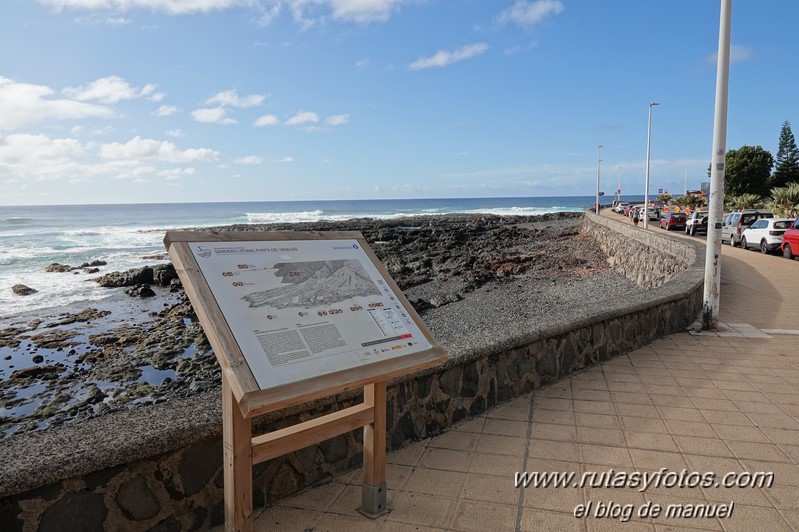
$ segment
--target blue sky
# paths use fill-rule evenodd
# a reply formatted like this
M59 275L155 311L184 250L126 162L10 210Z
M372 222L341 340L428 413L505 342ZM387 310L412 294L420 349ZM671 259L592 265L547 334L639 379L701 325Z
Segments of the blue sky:
M680 193L687 173L689 188L697 188L705 176L711 155L720 0L623 1L565 0L2 0L0 16L0 205L143 202L517 196L594 195L597 166L597 146L601 144L601 189L611 195L621 179L623 193L644 194L648 102L661 103L653 109L650 194L661 188ZM799 1L740 2L734 2L727 146L760 145L775 154L782 122L796 120L799 64L793 26L799 17Z

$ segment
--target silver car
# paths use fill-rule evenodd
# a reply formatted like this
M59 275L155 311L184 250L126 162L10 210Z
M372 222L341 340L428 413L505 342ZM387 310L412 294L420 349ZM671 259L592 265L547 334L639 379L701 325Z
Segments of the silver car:
M709 213L706 209L692 212L686 223L685 230L686 234L693 236L700 232L707 234L707 220Z

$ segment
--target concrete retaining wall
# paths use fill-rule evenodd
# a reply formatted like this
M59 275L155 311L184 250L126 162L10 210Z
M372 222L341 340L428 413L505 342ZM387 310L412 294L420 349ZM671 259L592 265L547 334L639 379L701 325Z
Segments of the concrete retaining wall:
M0 494L0 530L194 530L224 522L222 473L221 400L218 390L197 397L106 416L62 428L21 435L0 442ZM388 446L394 450L407 442L436 435L451 425L571 373L629 351L685 327L696 319L701 309L704 246L674 240L586 212L583 229L599 241L614 268L648 291L620 297L618 307L604 309L600 314L573 318L570 322L509 342L505 338L496 349L467 356L452 356L445 366L388 383ZM362 429L253 467L254 505L259 508L360 464ZM352 394L267 416L256 423L261 430L275 430L361 401Z

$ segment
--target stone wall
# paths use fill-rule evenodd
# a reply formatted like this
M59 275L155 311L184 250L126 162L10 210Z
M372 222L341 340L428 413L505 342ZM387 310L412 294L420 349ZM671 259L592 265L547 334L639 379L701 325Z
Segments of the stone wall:
M584 217L583 230L597 240L608 258L609 265L641 288L648 289L658 287L690 268L696 262L697 252L696 247L679 240L663 238L662 234L645 231L606 217L599 216L589 211Z
M0 475L0 530L197 530L220 524L224 521L220 398L218 390L193 398L102 417L68 427L21 435L0 444L0 459L4 465ZM640 347L660 337L685 328L701 312L703 247L639 230L587 212L583 228L600 242L614 267L648 291L620 299L618 307L604 309L600 315L582 316L510 347L491 349L472 357L453 357L443 366L388 383L388 446L395 450L408 442L436 435L453 424L579 370ZM259 507L297 492L361 464L361 429L253 467L254 505ZM255 423L260 430L272 430L360 402L358 395L350 394L266 416Z

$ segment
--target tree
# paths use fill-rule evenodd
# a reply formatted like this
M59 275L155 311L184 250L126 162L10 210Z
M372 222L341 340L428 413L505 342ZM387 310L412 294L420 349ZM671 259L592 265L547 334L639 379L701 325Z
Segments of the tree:
M793 182L786 185L788 186L773 188L771 191L771 197L768 205L777 217L795 217L799 216L799 183Z
M785 121L782 126L779 141L779 145L775 161L775 170L772 178L771 183L774 188L780 188L791 182L799 182L799 154L789 121Z
M724 193L734 196L745 194L755 194L759 196L769 196L771 169L774 163L772 155L760 146L743 146L737 150L728 151L725 158L725 178Z
M690 208L692 210L696 210L697 208L701 208L704 202L703 202L702 198L698 196L693 194L688 194L690 195L684 197L684 202L686 207Z
M762 205L762 199L760 195L745 193L738 196L730 197L729 200L730 207L735 210L742 209L751 209L760 208Z

